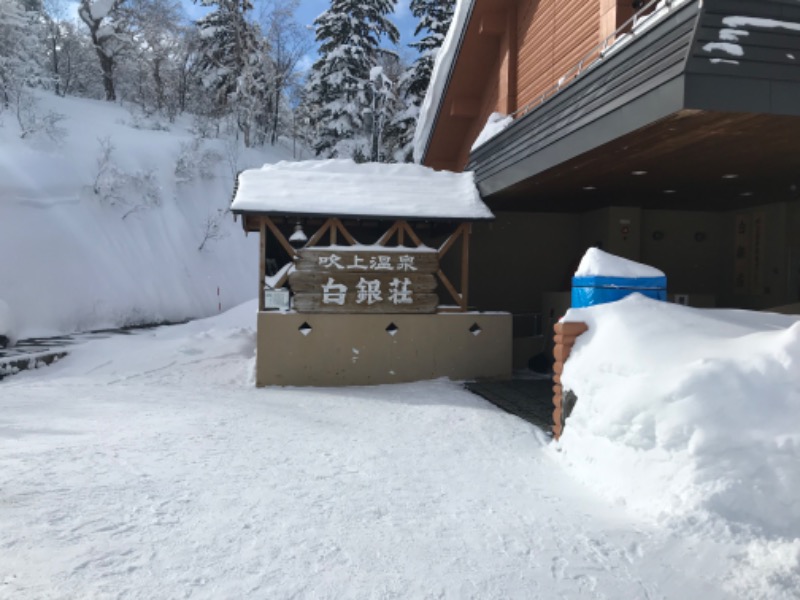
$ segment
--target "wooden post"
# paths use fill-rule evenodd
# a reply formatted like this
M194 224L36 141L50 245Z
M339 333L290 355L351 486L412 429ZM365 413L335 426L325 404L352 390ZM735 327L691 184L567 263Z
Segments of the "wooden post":
M258 302L259 312L265 312L265 288L266 266L267 227L264 217L259 217L260 233L260 249L259 272L259 298Z
M577 338L588 330L588 324L581 322L559 322L554 325L554 348L553 353L555 361L553 368L554 372L553 401L554 410L553 415L553 433L556 440L560 438L563 432L567 415L567 410L571 410L571 407L565 407L565 401L569 393L564 391L561 380L561 375ZM572 395L573 402L575 397Z
M469 275L469 245L471 230L471 226L468 222L462 225L463 229L462 240L462 256L461 291L462 308L465 312L468 311L468 297Z

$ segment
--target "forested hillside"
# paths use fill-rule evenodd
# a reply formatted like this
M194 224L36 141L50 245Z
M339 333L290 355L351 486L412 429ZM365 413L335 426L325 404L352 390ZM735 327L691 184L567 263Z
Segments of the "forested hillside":
M13 324L13 338L204 316L255 296L257 250L234 223L228 209L236 174L242 169L280 160L296 160L318 156L384 161L407 161L418 108L430 74L430 65L447 27L454 3L414 0L409 7L419 21L416 60L403 65L393 22L394 0L333 0L308 32L295 18L298 0L197 0L202 17L192 22L176 0L81 0L77 5L63 0L0 0L0 256L0 297ZM298 65L311 62L314 67L302 73Z

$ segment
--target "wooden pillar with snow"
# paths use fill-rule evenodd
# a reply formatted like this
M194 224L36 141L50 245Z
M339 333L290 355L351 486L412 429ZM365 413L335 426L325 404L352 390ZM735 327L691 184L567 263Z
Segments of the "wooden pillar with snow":
M469 245L472 222L494 218L480 198L470 173L439 172L415 165L358 164L343 160L272 164L239 174L232 210L241 219L246 232L259 232L258 316L257 385L357 385L420 380L444 376L461 379L483 377L508 378L511 370L511 315L501 313L485 314L469 312Z

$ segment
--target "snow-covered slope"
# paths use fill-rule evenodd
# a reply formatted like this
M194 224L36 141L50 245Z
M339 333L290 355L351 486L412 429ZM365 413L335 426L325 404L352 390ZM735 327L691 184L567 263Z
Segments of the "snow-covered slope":
M164 120L159 124L136 117L115 103L40 95L37 109L41 115L53 111L66 117L57 124L64 132L57 143L43 133L22 140L12 113L3 112L0 130L0 299L7 304L19 338L146 322L183 319L213 314L221 301L224 309L255 295L257 250L254 239L247 240L231 216L219 213L229 208L234 170L291 158L291 152L282 147L243 151L231 140L200 140L190 131L191 119L185 116L172 125ZM200 250L210 219L219 223L218 233Z

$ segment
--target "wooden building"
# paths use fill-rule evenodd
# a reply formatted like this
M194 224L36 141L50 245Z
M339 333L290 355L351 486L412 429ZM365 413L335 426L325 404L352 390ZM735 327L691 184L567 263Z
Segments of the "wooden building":
M510 378L512 366L511 314L473 312L468 295L471 229L473 224L494 218L479 196L472 175L440 172L416 165L357 164L347 159L276 164L241 172L231 210L241 218L245 231L260 234L260 259L258 277L259 302L256 385L333 386L396 383L444 377L456 379Z
M474 238L481 259L472 262L473 301L479 308L509 310L517 315L517 338L528 337L533 327L524 315L543 314L545 328L564 309L571 273L587 247L595 245L613 253L658 267L669 275L670 298L693 305L772 309L800 302L800 2L791 0L562 0L462 0L437 64L418 128L416 159L433 168L474 171L481 196L498 218L492 223L476 226ZM513 115L513 122L487 142L472 148L491 113ZM504 279L493 266L517 259L527 276ZM517 339L521 355L535 350Z

